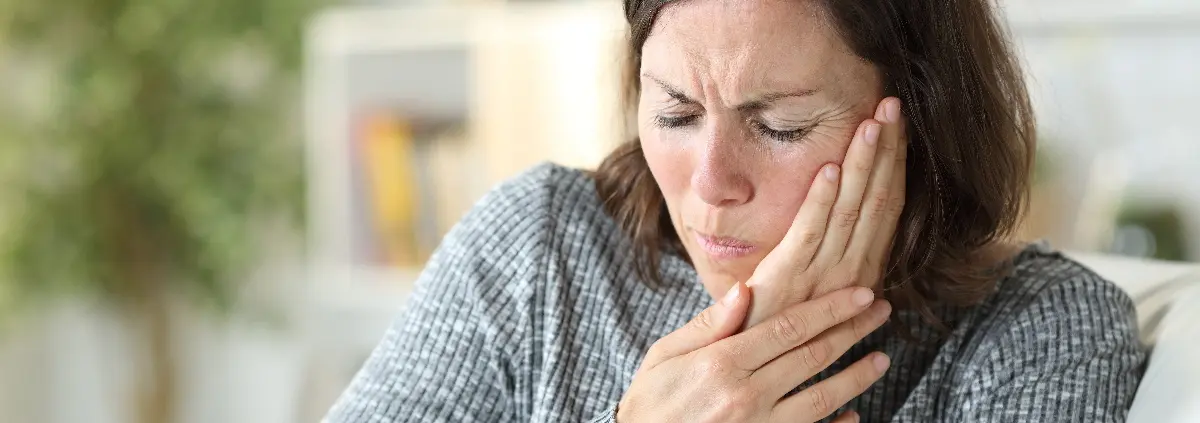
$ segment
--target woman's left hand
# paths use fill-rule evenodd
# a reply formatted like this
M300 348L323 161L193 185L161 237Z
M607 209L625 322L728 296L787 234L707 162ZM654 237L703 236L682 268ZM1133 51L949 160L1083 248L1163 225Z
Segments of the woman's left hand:
M888 97L879 103L873 119L868 119L860 125L850 145L839 176L836 165L829 164L819 172L784 239L762 261L746 284L753 290L753 303L743 327L750 327L788 307L835 290L851 286L878 287L887 262L898 220L903 210L905 190L907 137L898 97ZM835 178L828 178L826 172L832 172Z

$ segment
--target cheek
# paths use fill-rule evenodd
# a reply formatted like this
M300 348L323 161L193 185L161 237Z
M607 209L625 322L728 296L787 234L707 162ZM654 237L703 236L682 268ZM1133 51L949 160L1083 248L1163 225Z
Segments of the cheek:
M675 209L679 199L687 192L690 180L691 170L691 163L687 152L682 143L674 142L667 142L661 138L661 134L655 128L642 128L639 132L642 149L648 165L655 179L668 203L668 208Z
M840 165L844 158L852 133L843 134L839 131L830 131L826 133L813 133L803 147L794 149L775 156L757 177L756 190L760 213L770 218L764 223L772 227L774 233L781 239L804 201L818 173L826 164L835 163Z

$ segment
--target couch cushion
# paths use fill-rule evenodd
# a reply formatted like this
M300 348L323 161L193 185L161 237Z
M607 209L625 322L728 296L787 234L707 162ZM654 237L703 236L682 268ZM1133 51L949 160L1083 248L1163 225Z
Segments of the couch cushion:
M1200 277L1176 293L1176 300L1165 315L1157 329L1159 336L1150 356L1146 370L1129 413L1127 423L1189 423L1200 422L1200 361L1196 361L1196 352L1200 350L1200 297Z

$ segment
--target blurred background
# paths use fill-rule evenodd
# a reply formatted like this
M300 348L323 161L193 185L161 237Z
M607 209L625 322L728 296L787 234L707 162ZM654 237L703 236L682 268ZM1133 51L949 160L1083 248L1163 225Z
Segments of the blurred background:
M0 422L270 423L318 421L379 339L441 235L492 185L544 159L579 167L593 167L624 135L618 101L624 30L619 0L581 2L253 0L0 0ZM1177 261L1200 261L1200 133L1192 127L1200 97L1200 4L1194 0L1009 0L1000 3L1026 62L1042 136L1032 210L1019 236L1078 251Z

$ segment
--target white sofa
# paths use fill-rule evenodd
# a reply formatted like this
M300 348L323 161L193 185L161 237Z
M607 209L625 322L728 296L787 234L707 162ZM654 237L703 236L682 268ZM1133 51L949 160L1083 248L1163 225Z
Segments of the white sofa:
M1082 253L1068 254L1125 289L1137 304L1143 342L1152 348L1146 371L1128 416L1128 423L1200 423L1200 265L1162 262Z

